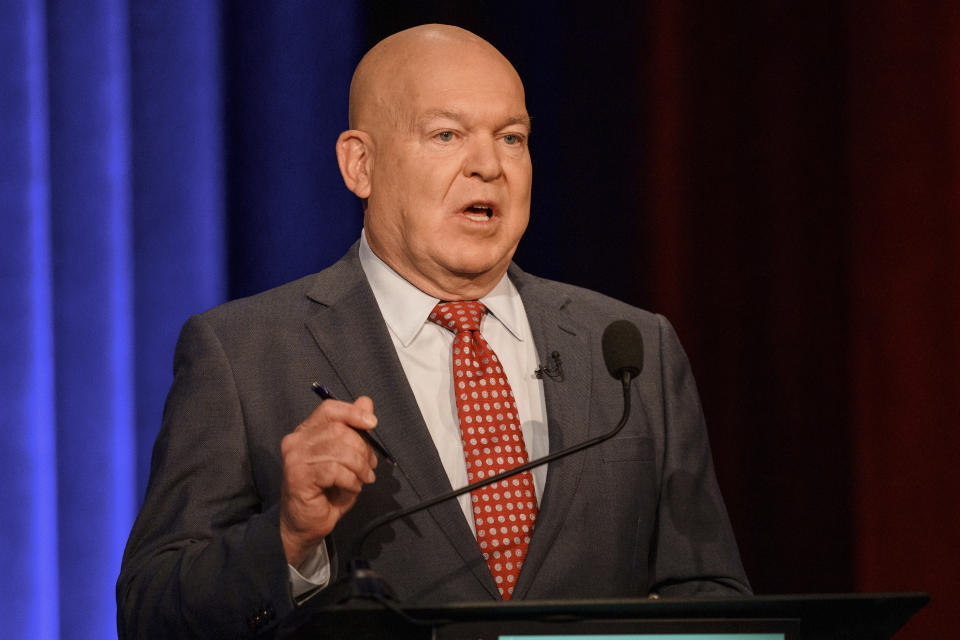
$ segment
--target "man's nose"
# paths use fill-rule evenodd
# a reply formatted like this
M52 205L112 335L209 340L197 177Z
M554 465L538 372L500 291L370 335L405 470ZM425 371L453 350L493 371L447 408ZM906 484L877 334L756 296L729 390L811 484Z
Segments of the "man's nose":
M496 145L497 141L493 138L480 137L478 136L469 141L467 147L467 154L464 165L464 176L469 177L477 176L484 181L490 181L498 179L502 174L502 165L500 156Z

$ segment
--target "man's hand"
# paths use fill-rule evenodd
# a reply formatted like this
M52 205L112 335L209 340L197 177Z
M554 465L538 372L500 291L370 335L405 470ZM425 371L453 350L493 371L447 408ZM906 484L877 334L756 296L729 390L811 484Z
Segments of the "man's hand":
M335 400L325 400L291 433L284 437L281 444L283 475L280 509L280 531L288 563L298 568L354 503L364 483L374 483L377 460L372 448L351 428L370 430L376 425L372 399L362 396L352 403Z

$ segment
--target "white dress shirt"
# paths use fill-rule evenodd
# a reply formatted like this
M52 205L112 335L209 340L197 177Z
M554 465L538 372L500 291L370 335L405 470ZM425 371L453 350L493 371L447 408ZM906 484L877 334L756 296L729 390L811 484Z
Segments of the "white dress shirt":
M455 399L452 368L452 346L454 333L430 321L428 317L439 300L419 290L400 276L374 254L362 235L359 252L360 262L385 321L400 361L452 487L457 488L468 484L466 468ZM489 309L481 324L481 333L496 354L505 371L515 398L522 432L529 460L547 455L549 448L543 382L533 374L540 364L522 301L513 284L505 274L497 285L479 301ZM543 465L532 470L538 504L542 497L547 468ZM468 493L459 499L465 518L476 533L470 497Z
M428 316L439 301L410 284L373 253L362 233L359 250L360 263L373 292L401 364L452 487L457 488L468 484L466 467L453 387L452 348L454 333L430 321ZM528 459L535 459L549 454L549 447L543 382L533 374L540 364L523 303L513 284L505 274L495 287L480 300L488 310L481 324L481 333L496 354L505 371L515 398ZM313 558L297 571L290 566L291 584L295 597L329 581L329 565L325 545L321 544ZM537 501L542 499L547 470L546 465L532 469ZM459 497L459 503L469 526L476 536L470 494Z

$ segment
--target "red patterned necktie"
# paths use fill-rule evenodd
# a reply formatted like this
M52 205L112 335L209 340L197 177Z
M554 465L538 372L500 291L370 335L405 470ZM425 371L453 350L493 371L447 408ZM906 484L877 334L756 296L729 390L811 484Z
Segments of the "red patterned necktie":
M512 391L497 357L479 331L481 321L486 309L482 303L476 301L440 302L430 315L430 320L455 333L452 353L454 381L458 414L469 482L481 480L518 466L528 460ZM503 599L510 600L526 554L537 513L537 506L531 472L525 472L473 491L471 497L478 542Z

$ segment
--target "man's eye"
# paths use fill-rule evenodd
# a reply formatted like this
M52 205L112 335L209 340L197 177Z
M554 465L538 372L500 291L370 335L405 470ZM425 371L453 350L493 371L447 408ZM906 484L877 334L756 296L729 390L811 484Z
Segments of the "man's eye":
M451 131L444 131L439 133L435 136L439 141L444 142L451 142L454 138L454 133Z
M509 145L517 145L521 143L522 139L520 135L514 134L508 134L503 137L504 142Z

